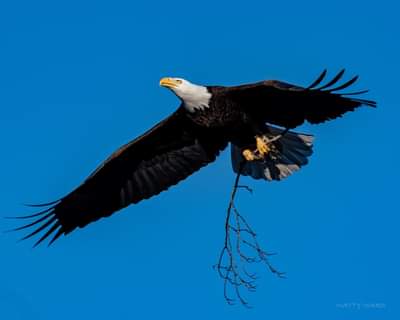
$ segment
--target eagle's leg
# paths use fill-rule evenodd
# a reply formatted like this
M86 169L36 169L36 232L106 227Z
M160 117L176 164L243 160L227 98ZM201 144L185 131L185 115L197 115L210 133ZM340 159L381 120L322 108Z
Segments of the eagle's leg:
M258 135L254 138L256 138L256 150L245 149L242 152L243 157L248 161L260 160L264 159L270 150L270 148L268 145L270 142L268 138L266 136L262 135Z
M273 142L280 139L283 135L287 133L289 129L285 129L281 134L276 136L270 135L270 138L266 135L270 133L268 126L264 123L258 121L246 114L243 114L243 120L248 126L253 133L256 141L256 149L252 150L248 147L242 151L242 155L247 161L264 160L268 153L273 149L274 149Z

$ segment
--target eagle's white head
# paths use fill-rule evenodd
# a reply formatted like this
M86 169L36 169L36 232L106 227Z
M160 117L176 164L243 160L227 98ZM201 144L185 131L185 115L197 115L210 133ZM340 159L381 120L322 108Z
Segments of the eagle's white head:
M199 109L203 110L210 107L209 103L211 98L211 94L208 90L207 87L194 84L184 79L180 78L174 78L168 77L160 80L160 85L167 88L171 89L183 102L184 106L189 112L193 112Z

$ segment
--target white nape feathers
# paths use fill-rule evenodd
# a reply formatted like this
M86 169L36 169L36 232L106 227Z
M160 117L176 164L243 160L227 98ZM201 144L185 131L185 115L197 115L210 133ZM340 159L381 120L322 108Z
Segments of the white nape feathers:
M183 101L184 106L189 112L193 112L199 109L203 110L210 107L209 104L211 98L211 94L205 86L197 85L190 82L184 79L180 78L170 78L175 84L175 86L169 88Z

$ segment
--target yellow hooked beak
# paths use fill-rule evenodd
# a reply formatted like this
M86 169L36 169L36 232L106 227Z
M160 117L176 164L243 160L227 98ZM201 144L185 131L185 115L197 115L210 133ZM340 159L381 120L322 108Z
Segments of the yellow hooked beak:
M160 86L166 87L169 88L176 88L181 84L181 80L179 80L171 78L165 77L167 78L162 78L160 81Z

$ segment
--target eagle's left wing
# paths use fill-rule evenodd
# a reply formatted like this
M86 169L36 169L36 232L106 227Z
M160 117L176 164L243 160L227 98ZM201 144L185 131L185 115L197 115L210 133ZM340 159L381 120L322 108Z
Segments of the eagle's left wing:
M209 163L215 160L220 151L226 147L227 141L217 134L213 134L212 129L205 130L197 127L186 117L186 114L182 107L141 136L116 151L82 184L68 195L57 201L39 206L46 207L43 211L32 215L18 218L36 218L36 220L15 230L39 226L22 239L31 237L42 231L46 230L35 246L54 233L51 243L57 239L60 235L69 233L77 227L82 227L103 217L109 216L115 212L129 205L154 196L176 184Z
M226 97L233 103L240 106L243 110L254 116L255 119L261 119L266 122L289 128L293 128L300 125L305 121L315 124L336 118L363 105L374 107L376 106L376 102L355 97L359 94L365 93L366 91L343 93L342 90L347 88L354 84L358 78L357 76L340 85L337 84L344 74L344 70L340 71L333 79L324 85L318 87L326 75L326 69L309 87L302 87L275 80L270 80L252 84L228 88L225 93Z

